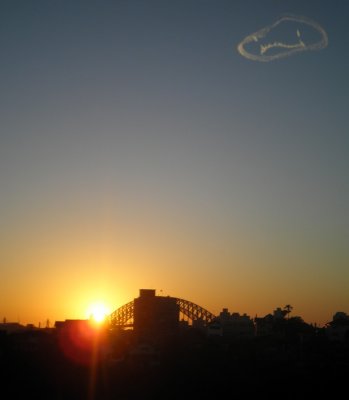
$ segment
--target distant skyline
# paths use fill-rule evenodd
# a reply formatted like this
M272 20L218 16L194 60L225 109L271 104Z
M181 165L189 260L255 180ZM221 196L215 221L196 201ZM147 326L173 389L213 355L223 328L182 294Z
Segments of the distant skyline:
M349 101L348 2L285 0L153 0L5 1L0 6L0 173L1 191L0 214L0 319L33 323L87 317L91 304L103 303L111 312L139 295L138 288L154 288L166 295L187 299L217 314L223 308L259 317L287 304L308 323L326 324L337 311L349 312L349 128L347 107ZM287 20L270 30L266 41L243 41L278 21L285 15L296 15L322 28ZM242 41L249 54L273 56L271 62L259 62L238 51ZM291 55L274 58L277 54L293 50ZM316 49L309 48L313 44L323 44Z

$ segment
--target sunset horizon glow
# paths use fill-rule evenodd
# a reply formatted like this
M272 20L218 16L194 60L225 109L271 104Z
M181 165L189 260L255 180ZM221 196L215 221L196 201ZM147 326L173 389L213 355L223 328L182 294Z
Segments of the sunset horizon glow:
M0 88L0 170L1 192L0 217L0 321L53 327L57 320L91 318L90 305L100 302L108 315L137 297L140 288L155 288L158 295L187 299L217 315L224 309L260 318L287 304L293 305L292 315L324 327L338 311L349 313L349 129L347 105L349 100L348 69L349 64L347 19L349 2L285 0L232 1L224 0L72 1L38 2L4 2L0 15Z

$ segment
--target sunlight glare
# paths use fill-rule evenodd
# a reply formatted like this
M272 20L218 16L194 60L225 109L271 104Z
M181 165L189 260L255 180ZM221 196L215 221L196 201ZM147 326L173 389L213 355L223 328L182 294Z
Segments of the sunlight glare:
M88 310L88 314L91 320L98 324L102 323L106 318L109 313L109 311L105 304L101 303L95 303L90 306Z

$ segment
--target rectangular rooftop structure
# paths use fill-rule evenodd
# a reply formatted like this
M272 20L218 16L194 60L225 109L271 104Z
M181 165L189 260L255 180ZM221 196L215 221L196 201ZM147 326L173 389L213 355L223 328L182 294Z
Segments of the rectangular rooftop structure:
M154 289L140 289L140 297L155 297L156 293L156 290Z
M180 309L176 299L171 297L156 296L155 290L151 289L140 289L140 296L134 300L134 331L142 337L145 338L151 338L170 335L178 331L179 324L179 319Z

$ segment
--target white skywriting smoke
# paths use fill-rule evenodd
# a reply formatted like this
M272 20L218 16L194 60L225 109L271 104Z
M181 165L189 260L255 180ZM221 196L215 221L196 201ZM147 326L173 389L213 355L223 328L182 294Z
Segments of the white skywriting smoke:
M256 61L267 62L293 55L300 52L319 50L328 46L328 37L326 32L318 23L303 16L287 15L279 18L275 23L247 36L238 44L237 49L241 55L248 59ZM269 41L268 37L273 30L286 22L290 22L298 24L294 34L293 42L289 43L284 42L281 38L278 40ZM302 27L306 27L311 29L320 36L319 40L313 42L302 37ZM254 48L248 49L250 44L254 44Z

